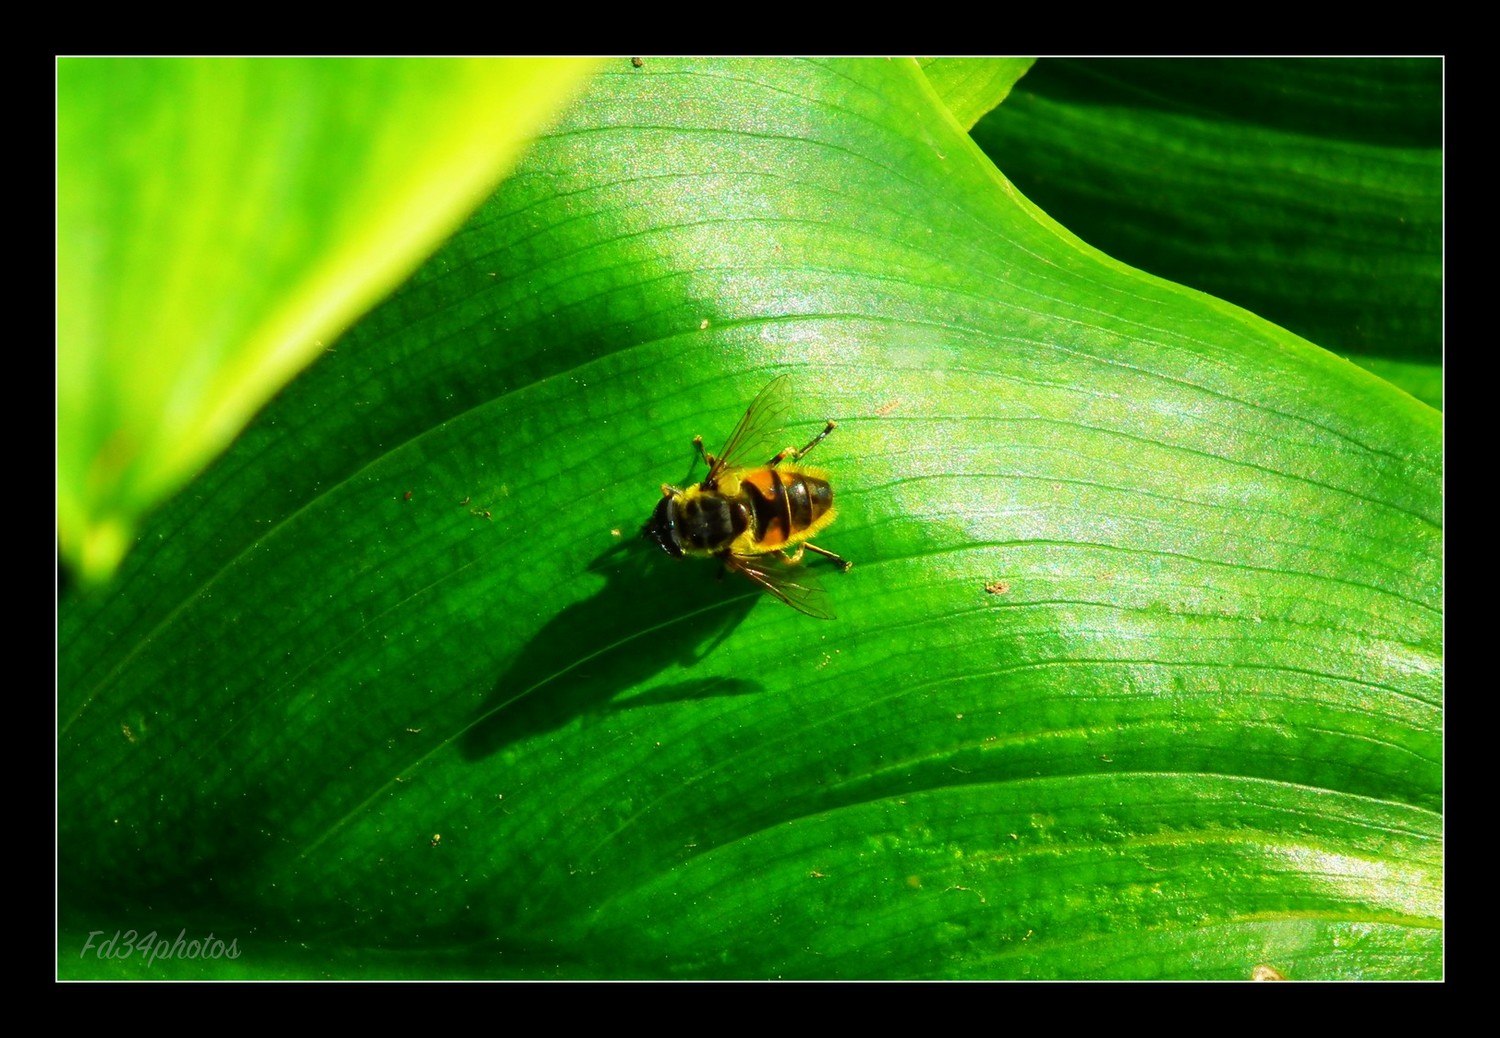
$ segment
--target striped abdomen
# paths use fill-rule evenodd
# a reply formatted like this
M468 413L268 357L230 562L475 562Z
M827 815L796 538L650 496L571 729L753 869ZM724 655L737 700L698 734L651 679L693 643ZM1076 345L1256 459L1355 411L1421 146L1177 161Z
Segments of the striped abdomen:
M765 467L744 472L740 479L740 494L750 511L750 535L741 549L751 553L762 553L785 548L804 542L834 519L833 493L829 482L820 475L787 466L777 468Z

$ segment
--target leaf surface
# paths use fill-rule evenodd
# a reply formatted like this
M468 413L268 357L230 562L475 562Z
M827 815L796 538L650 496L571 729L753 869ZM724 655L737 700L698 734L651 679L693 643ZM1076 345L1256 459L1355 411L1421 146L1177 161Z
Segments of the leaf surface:
M1085 245L1028 202L960 131L915 62L649 59L616 62L441 251L274 400L220 461L155 515L108 593L75 588L60 611L60 806L64 973L107 976L1247 978L1263 963L1294 979L1442 975L1441 443L1438 413L1361 369L1235 306L1135 271ZM804 443L830 416L840 424L814 456L834 482L841 516L818 540L856 564L821 576L838 619L814 621L695 560L672 561L637 538L663 484L694 481L692 436L720 444L756 392L781 373L795 380L786 443ZM236 961L72 959L88 931L199 928L240 939Z
M533 136L578 89L592 62L576 60L64 59L58 65L59 258L58 497L60 551L78 575L95 582L108 578L132 540L141 516L215 457L265 402L352 322L399 283L480 202Z

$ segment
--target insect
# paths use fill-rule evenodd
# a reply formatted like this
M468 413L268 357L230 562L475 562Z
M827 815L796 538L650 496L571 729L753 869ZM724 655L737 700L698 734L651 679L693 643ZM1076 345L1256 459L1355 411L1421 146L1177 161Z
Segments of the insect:
M837 427L833 420L801 449L786 447L765 462L748 467L743 463L769 447L767 441L790 406L790 379L784 375L772 380L755 398L717 456L704 450L702 436L694 437L694 446L709 470L704 480L683 490L663 484L662 497L641 533L673 557L706 556L719 559L725 568L740 573L767 592L801 612L829 620L833 614L818 600L823 590L812 575L792 569L806 550L827 557L846 571L852 563L810 542L836 518L832 488L825 472L796 464Z

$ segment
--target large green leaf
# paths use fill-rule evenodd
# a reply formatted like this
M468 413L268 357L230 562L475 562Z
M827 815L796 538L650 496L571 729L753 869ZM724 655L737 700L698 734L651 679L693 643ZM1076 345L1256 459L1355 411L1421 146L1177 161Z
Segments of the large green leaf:
M1263 963L1294 979L1441 975L1441 432L1436 411L1347 362L1236 307L1131 270L1084 245L1021 197L973 145L914 61L647 60L619 60L438 254L276 399L224 457L153 518L111 589L72 591L60 614L61 971L84 976L1248 977ZM664 482L688 480L695 432L717 446L757 389L788 372L800 394L785 439L800 444L832 416L840 426L820 448L842 515L819 541L857 564L821 572L837 621L812 620L701 563L668 560L636 537ZM127 931L236 941L234 960L99 954L99 944Z
M1245 306L1394 382L1428 403L1442 405L1442 63L1437 59L1227 61L1156 60L1042 61L1022 80L1015 97L975 127L976 139L1027 196L1081 237L1118 259Z
M132 540L140 516L216 456L272 394L401 280L478 204L533 136L576 91L592 62L573 60L64 60L58 67L59 416L58 493L60 545L67 562L87 579L107 578Z

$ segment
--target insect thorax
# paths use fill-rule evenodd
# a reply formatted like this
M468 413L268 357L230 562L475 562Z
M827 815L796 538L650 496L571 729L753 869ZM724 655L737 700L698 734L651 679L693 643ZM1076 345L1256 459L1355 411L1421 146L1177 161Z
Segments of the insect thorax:
M675 503L677 536L684 552L713 554L727 549L731 543L750 527L751 517L745 503L718 492L691 487Z

